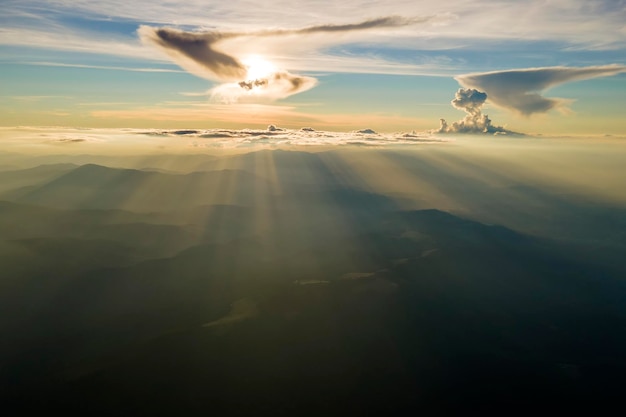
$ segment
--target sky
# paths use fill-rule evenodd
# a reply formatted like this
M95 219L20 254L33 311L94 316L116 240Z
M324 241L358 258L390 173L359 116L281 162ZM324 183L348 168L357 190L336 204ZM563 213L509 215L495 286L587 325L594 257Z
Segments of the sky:
M626 0L537 0L365 1L275 1L260 3L243 0L217 1L113 0L95 2L86 0L1 0L0 33L0 118L1 126L62 126L112 128L263 128L270 124L291 129L310 127L321 130L346 131L370 128L378 132L515 133L558 135L626 135Z

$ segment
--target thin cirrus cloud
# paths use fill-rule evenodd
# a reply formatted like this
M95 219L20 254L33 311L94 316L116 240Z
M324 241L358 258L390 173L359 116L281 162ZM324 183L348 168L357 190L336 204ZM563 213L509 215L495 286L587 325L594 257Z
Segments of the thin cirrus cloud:
M563 83L616 75L620 73L626 72L626 65L608 65L581 67L555 67L520 69L461 75L454 78L464 87L476 89L486 93L489 101L496 105L527 116L536 113L544 113L554 109L564 109L570 100L559 98L545 98L541 93L547 89Z
M274 58L291 71L346 72L417 75L450 75L465 72L481 72L491 70L481 58L473 62L472 54L487 49L517 67L555 65L562 62L598 64L623 61L626 32L626 9L620 0L571 0L503 2L499 0L477 0L423 1L418 5L421 16L432 16L427 23L417 28L409 26L373 33L366 30L387 23L398 23L388 18L370 19L377 16L385 16L391 11L400 16L410 16L416 13L415 1L393 0L378 3L364 0L333 1L329 0L301 1L295 8L292 1L277 0L264 4L262 8L250 7L249 1L210 2L195 0L176 2L161 0L109 0L102 2L87 0L4 0L3 14L0 18L0 45L127 57L149 61L160 61L166 57L142 47L128 28L141 25L164 26L168 25L205 28L215 21L230 32L258 34L279 24L292 28L315 28L314 22L333 20L338 25L331 25L326 36L299 29L286 29L282 37L267 38L262 42L277 54ZM249 52L258 47L258 38L242 37L220 41L217 49L231 55L232 47ZM517 48L535 47L531 61L524 62ZM342 48L319 48L325 45L339 45L347 39L345 29L352 29L352 34ZM591 62L585 51L601 53ZM299 47L304 35L314 35ZM229 49L221 48L228 43Z
M397 15L405 16L415 14L416 2L407 0L391 0L384 2L372 2L368 0L347 0L339 3L333 0L299 1L296 8L291 0L274 0L259 7L252 7L249 1L207 2L203 0L187 0L183 2L175 2L164 0L108 0L100 3L89 0L3 0L7 5L2 12L12 18L27 14L38 14L43 10L58 13L77 12L83 16L97 16L166 25L183 23L200 27L211 21L223 22L231 27L262 28L273 25L277 22L287 22L295 26L306 26L323 14L340 18L350 16L356 20L364 20L369 16L384 16L392 9ZM525 0L521 1L483 0L450 0L444 1L419 1L419 13L426 15L455 14L463 24L463 31L456 25L439 27L437 32L445 38L455 38L466 41L469 37L512 40L522 37L543 40L562 39L572 43L589 45L620 46L625 34L623 30L626 13L623 1L611 0Z
M167 27L159 28L143 25L139 27L138 34L143 43L153 45L170 56L174 62L195 75L224 83L211 90L213 96L223 101L238 101L248 98L263 98L273 100L282 98L308 90L317 84L317 80L312 77L293 74L284 69L273 69L259 78L251 76L249 66L244 63L241 56L252 45L262 43L264 39L290 36L290 41L300 44L306 43L306 36L321 34L338 34L382 28L402 27L427 22L431 17L407 18L396 16L388 16L355 23L338 25L328 24L312 26L296 29L275 29L252 32L221 32L217 31L199 32L189 32ZM245 49L238 48L242 39L246 45ZM238 40L234 44L228 45L229 40Z

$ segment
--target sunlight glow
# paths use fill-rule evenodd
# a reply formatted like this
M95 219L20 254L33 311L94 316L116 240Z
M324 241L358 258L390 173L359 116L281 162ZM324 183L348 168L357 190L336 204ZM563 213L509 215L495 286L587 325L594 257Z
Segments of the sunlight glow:
M262 57L257 55L253 55L246 58L243 62L247 68L247 80L255 80L262 79L266 78L275 72L276 72L276 68L273 64Z

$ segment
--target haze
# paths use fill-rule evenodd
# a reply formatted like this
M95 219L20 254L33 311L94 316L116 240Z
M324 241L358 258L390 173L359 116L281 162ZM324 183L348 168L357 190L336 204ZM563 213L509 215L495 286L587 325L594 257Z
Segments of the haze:
M623 1L558 1L342 2L217 2L5 0L0 25L0 326L0 400L9 414L140 415L525 415L536 412L606 414L621 406L625 380L626 272L626 125L622 114L626 103L626 6Z

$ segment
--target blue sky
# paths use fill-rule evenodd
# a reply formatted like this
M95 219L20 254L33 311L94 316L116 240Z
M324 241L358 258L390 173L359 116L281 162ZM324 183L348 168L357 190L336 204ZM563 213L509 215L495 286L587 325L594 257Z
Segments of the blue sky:
M452 121L464 118L463 110L449 105L459 87L485 89L488 97L481 110L497 124L512 130L537 133L625 134L626 126L621 113L626 106L626 1L570 0L480 1L328 1L218 2L124 1L4 0L0 24L0 67L3 125L64 125L118 127L252 127L270 123L296 128L302 125L341 130L369 127L382 131L434 129L442 118ZM167 36L226 36L226 40L207 44L265 80L258 88L240 90L235 80L207 68L207 63L185 54L185 46L164 45L157 30L167 27ZM548 82L511 90L493 87L491 75L474 85L460 83L463 75L548 67L561 68ZM523 114L519 98L539 92L543 98L564 98L549 109ZM527 72L507 73L507 84L515 85ZM572 73L571 68L591 68L584 75ZM143 26L143 41L137 32ZM294 79L301 87L291 88ZM546 72L532 73L541 78Z

